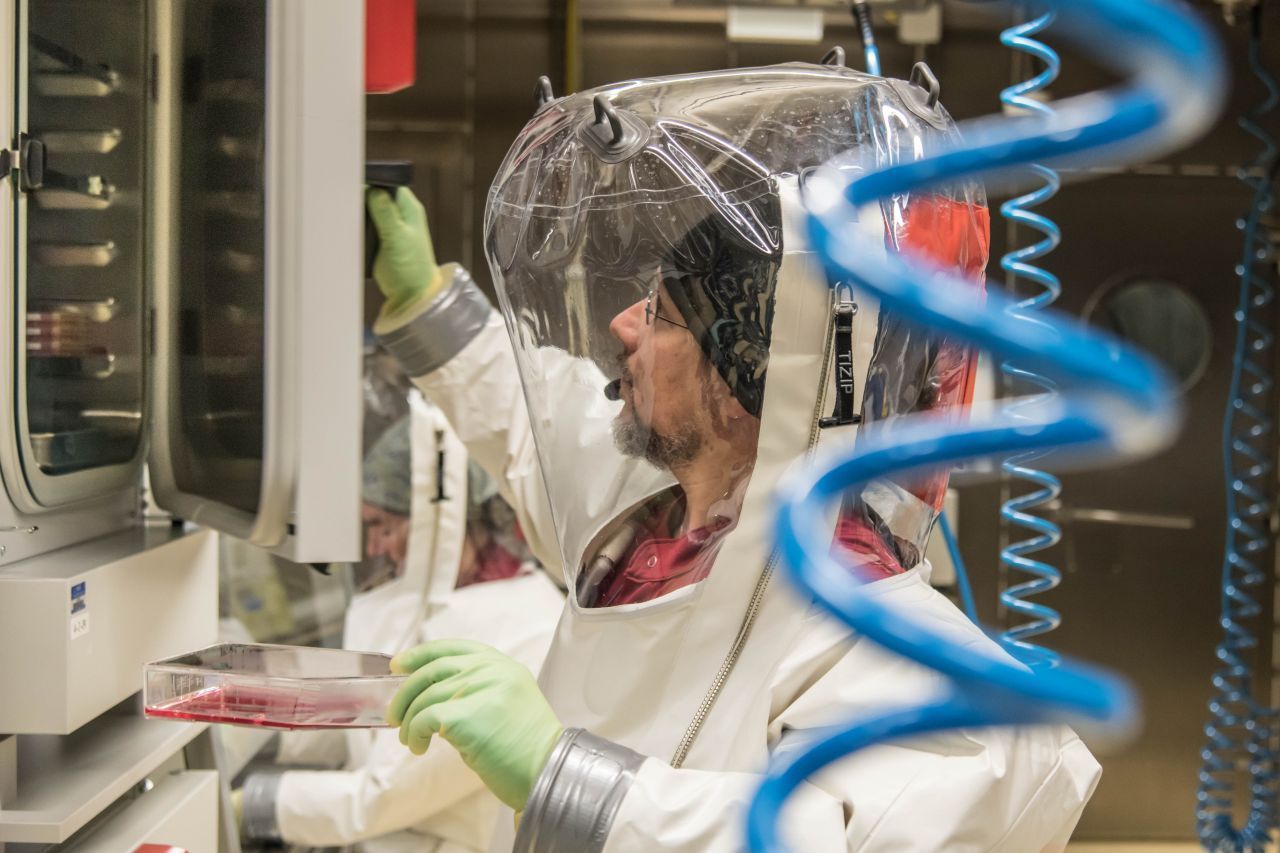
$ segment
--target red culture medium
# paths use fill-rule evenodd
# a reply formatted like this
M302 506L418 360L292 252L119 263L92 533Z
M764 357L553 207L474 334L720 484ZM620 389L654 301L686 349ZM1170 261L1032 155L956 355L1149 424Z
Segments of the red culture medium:
M299 690L293 687L252 686L240 684L221 684L157 705L146 707L146 716L215 723L256 726L283 729L317 729L362 728L386 724L379 722L384 709L371 707L358 697L340 696L328 692Z

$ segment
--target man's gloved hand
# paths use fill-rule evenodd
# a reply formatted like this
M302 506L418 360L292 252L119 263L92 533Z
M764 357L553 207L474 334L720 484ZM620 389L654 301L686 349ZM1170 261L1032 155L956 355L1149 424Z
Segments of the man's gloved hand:
M375 188L367 190L367 206L377 232L380 244L373 268L373 275L386 300L381 313L383 318L393 318L407 309L433 299L445 283L436 262L423 206L407 187L399 187L393 200L388 190Z
M527 668L491 647L465 640L440 640L398 654L391 663L392 671L412 673L393 699L387 713L388 723L400 726L400 740L416 754L425 752L432 734L438 733L457 749L464 761L499 799L520 813L563 729Z

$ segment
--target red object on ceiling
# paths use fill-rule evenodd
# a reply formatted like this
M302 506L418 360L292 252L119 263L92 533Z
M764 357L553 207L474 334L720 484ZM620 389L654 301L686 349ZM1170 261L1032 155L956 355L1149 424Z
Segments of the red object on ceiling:
M399 91L412 85L415 80L416 52L416 0L366 0L365 62L366 92L370 94L384 94Z

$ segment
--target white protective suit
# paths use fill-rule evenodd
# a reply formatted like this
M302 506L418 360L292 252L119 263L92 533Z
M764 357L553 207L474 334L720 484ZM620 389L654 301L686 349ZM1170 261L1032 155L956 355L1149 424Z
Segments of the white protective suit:
M349 649L393 654L433 638L460 637L491 644L536 672L543 661L564 597L542 571L529 567L513 578L477 583L455 590L465 531L468 481L466 452L439 410L412 394L412 457L426 462L413 465L411 523L404 575L354 598L345 619L344 646ZM353 845L367 853L397 853L401 851L448 853L484 850L488 845L500 804L446 742L438 738L424 756L414 756L399 743L397 728L285 733L277 759L280 763L327 763L346 754L342 770L290 770L262 781L273 809L274 834L292 844L322 847ZM437 451L444 450L444 501L438 501ZM253 805L252 777L246 785L246 814Z
M834 377L820 388L832 319L831 291L806 243L796 175L806 163L771 170L768 184L781 202L781 242L758 450L736 525L720 546L707 579L644 603L585 607L571 594L538 683L567 730L541 773L514 840L504 820L492 850L731 851L743 848L742 816L771 754L791 748L806 732L856 715L936 697L944 685L940 676L861 640L771 574L771 491L785 468L821 441L851 441L857 426L827 432L815 429L829 404ZM608 433L586 428L597 420L607 425L617 409L599 390L608 381L595 362L530 343L533 312L520 310L522 293L500 289L509 334L463 269L444 267L451 286L421 311L375 330L425 394L445 411L472 456L500 481L531 543L544 562L561 558L573 590L573 568L590 556L590 543L613 519L592 516L591 505L616 513L670 482L670 476L620 460ZM1076 734L1063 727L955 731L877 746L837 763L810 781L789 808L785 833L795 851L1008 851L1062 850L1101 772ZM651 139L659 140L658 113L670 121L673 102L689 105L677 117L703 131L732 109L734 78L782 95L771 102L799 112L797 92L854 90L869 115L919 123L902 107L911 94L897 85L842 69L795 65L629 83L556 100L539 111L512 151L491 192L488 223L517 163L544 157L544 172L527 178L527 195L539 193L539 174L550 174L558 122L590 121L592 98L602 92L650 126ZM927 582L928 563L918 562L903 573L872 583L868 593L889 599L955 640L994 655L1004 654ZM877 328L875 305L859 296L861 326L854 353L857 406L869 381ZM544 186L573 186L575 165L546 180ZM866 216L857 225L885 234L886 222ZM584 179L574 199L606 191ZM945 132L949 122L939 108L928 124ZM566 155L561 163L590 160L590 151ZM568 202L533 210L574 210Z

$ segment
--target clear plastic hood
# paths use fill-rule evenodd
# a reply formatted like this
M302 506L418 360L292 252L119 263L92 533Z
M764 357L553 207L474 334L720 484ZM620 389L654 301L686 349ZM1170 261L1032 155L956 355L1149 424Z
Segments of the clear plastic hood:
M919 158L956 132L950 119L927 89L838 67L796 64L625 82L551 101L540 108L514 143L491 189L486 212L486 250L515 349L566 569L576 581L579 606L638 604L682 592L708 575L720 543L738 525L743 491L768 436L760 433L779 300L814 298L827 284L799 240L788 246L784 221L799 215L782 186L801 184L807 172L836 158L853 166ZM875 337L874 356L857 377L865 422L962 403L970 384L971 353L883 314L863 311L861 335ZM920 197L887 199L883 206L886 251L922 251L940 265L960 268L979 281L987 259L987 216L981 188L968 184ZM866 500L850 500L845 517L861 516L857 530L837 529L859 554L874 556L891 573L917 561L941 497L933 477L928 484L879 484ZM813 352L829 350L830 333L812 336ZM807 422L818 413L798 410L793 417Z

